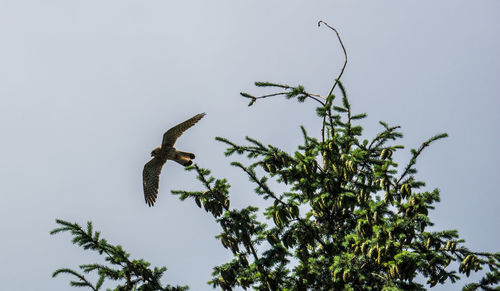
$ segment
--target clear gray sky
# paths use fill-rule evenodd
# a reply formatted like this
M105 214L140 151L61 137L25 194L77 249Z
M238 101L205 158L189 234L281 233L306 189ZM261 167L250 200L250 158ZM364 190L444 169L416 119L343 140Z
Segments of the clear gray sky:
M301 140L299 126L304 125L311 134L318 136L319 123L312 102L300 105L280 99L267 100L249 108L239 91L259 92L252 85L254 81L271 81L303 85L311 91L326 95L344 60L334 33L315 25L321 19L338 28L349 54L349 63L343 77L354 111L369 113L364 124L368 138L379 129L378 120L402 125L407 151L434 134L446 131L451 137L432 146L418 162L419 178L426 181L429 189L437 187L442 190L442 201L431 215L437 229L457 228L471 249L498 252L499 228L498 204L500 121L500 1L184 1L73 1L0 0L0 175L0 280L3 290L69 290L68 277L49 278L56 268L94 262L97 258L72 245L69 235L49 236L57 218L82 223L90 219L110 242L119 243L135 258L143 258L158 266L167 265L166 283L191 285L191 290L211 290L204 283L210 279L211 267L229 260L230 254L214 238L220 228L191 202L183 203L169 193L173 189L202 189L193 174L172 162L167 163L162 174L159 197L155 208L148 208L144 202L141 181L142 168L151 150L160 144L163 131L200 111L208 115L181 138L176 146L180 149L195 152L200 166L211 168L217 177L227 177L233 185L231 195L236 208L258 202L246 177L228 164L233 160L223 157L224 146L213 139L222 135L240 143L248 135L291 152ZM441 286L435 290L457 290L465 280L454 286ZM405 162L410 155L399 154Z

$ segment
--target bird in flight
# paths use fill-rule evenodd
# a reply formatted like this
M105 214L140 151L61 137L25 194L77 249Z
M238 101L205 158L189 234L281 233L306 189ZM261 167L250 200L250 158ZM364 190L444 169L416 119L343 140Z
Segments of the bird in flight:
M143 185L145 200L149 207L153 206L158 195L159 181L159 177L163 166L167 160L172 160L184 166L188 166L192 164L192 160L196 156L192 153L184 152L176 150L174 147L175 142L184 132L195 124L206 115L202 113L196 115L189 119L171 128L164 133L161 146L154 149L151 153L152 159L145 164L143 171Z

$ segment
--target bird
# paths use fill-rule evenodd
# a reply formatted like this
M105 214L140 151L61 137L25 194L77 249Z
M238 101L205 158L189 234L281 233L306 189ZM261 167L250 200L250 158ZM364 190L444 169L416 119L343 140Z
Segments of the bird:
M175 142L183 133L185 131L194 125L207 114L203 113L200 113L181 123L171 128L164 133L161 145L153 150L151 153L152 159L144 165L143 174L143 186L145 201L149 207L153 206L157 198L159 185L159 177L163 166L167 160L172 160L184 166L188 166L192 164L192 160L196 156L192 153L175 150L174 146Z

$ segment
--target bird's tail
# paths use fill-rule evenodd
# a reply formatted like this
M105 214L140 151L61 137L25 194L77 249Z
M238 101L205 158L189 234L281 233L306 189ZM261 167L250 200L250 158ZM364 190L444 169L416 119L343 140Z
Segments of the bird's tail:
M192 164L193 163L192 160L193 158L194 160L195 156L193 153L184 152L180 151L176 151L175 157L174 160L175 161L180 164L184 166L188 166Z

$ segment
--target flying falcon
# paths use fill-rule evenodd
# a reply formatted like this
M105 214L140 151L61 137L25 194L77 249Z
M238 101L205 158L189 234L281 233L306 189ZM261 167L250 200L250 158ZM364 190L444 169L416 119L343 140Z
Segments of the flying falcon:
M176 150L174 147L175 142L184 132L195 124L206 115L205 113L201 113L171 128L164 133L161 146L154 149L151 153L152 158L149 162L145 164L143 171L143 185L145 200L149 207L154 205L158 194L159 178L163 164L165 164L167 160L173 160L184 166L188 166L192 164L192 160L196 156L192 153L184 152Z

